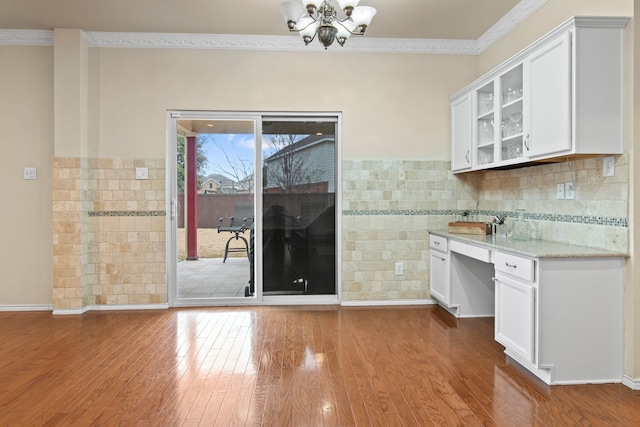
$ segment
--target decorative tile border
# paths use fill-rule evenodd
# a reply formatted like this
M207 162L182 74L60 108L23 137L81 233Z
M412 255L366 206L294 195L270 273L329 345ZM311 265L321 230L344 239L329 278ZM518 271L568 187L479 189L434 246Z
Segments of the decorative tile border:
M596 225L622 227L628 227L628 219L624 218L578 215L553 214L525 213L525 219L534 220ZM400 216L404 215L423 216L461 216L464 210L345 210L342 212L344 216ZM501 212L478 210L480 211L469 211L472 217L477 215L486 216L492 216L499 213L513 219L517 216L516 212Z
M88 214L89 217L109 217L132 216L140 217L143 216L166 216L166 211L89 211Z

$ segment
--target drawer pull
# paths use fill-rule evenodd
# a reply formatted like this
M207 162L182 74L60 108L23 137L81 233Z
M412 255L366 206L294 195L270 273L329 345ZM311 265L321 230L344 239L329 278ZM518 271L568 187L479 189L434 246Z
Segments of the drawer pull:
M436 241L435 241L432 243L436 246L439 246L440 244L440 242Z
M517 267L518 266L514 264L510 264L507 262L505 262L506 267L511 268L512 268L516 269Z

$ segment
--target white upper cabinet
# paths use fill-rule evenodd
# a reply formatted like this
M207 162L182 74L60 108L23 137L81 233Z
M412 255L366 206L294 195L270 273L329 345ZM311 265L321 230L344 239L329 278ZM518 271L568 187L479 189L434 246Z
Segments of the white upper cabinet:
M524 111L528 120L524 136L525 154L529 159L572 150L571 128L571 33L568 32L546 44L524 60L524 79L527 83Z
M515 165L579 154L621 154L623 150L623 42L623 30L629 19L622 17L574 17L450 98L452 109L452 171L457 172Z
M452 160L451 167L453 171L461 171L470 170L472 166L471 158L472 136L472 106L471 93L459 98L453 102L451 106L452 112L452 126L451 130L452 144Z

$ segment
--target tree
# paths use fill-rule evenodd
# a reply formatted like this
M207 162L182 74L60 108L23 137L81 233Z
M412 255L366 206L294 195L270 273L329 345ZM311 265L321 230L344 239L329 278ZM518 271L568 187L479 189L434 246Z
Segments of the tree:
M185 187L185 146L186 138L182 135L178 135L177 142L177 183L178 193L184 193ZM196 159L197 169L197 180L198 187L202 184L206 170L208 161L204 148L204 141L201 137L204 135L199 135L196 141L197 161Z
M227 148L213 136L214 135L202 135L204 141L213 143L217 148L222 156L219 157L224 158L224 163L213 163L213 167L216 172L229 177L238 183L241 191L249 192L253 192L254 184L254 180L253 161L240 156L239 151L235 149L235 142L230 142Z
M301 149L295 145L305 137L303 136L288 134L281 134L277 135L270 135L265 138L271 149L271 155L265 159L265 166L264 171L266 188L280 188L282 192L291 193L299 191L302 185L307 184L312 182L312 177L318 174L317 170L311 168L309 152Z

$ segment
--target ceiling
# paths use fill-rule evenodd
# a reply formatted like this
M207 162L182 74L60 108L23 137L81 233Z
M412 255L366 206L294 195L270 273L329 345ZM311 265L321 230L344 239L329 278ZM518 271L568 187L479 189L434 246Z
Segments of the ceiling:
M107 32L182 33L211 34L290 35L280 13L280 4L283 0L53 0L0 0L0 29L49 30L56 28L78 28L86 31ZM477 40L501 18L511 10L521 0L361 0L361 4L375 7L378 11L367 31L367 36L374 38L447 39Z

